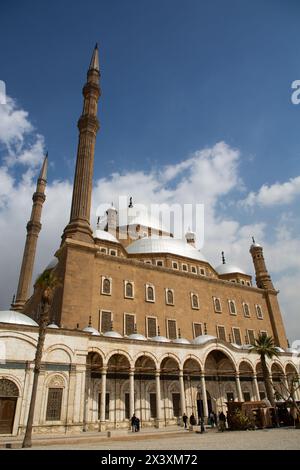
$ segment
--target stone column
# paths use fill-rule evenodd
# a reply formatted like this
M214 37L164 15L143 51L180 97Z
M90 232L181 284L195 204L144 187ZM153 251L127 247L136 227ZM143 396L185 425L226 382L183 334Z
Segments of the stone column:
M260 397L258 384L257 377L256 375L253 375L253 381L255 393L256 399L258 401L260 401Z
M105 431L106 427L105 413L106 397L106 385L107 371L107 367L103 367L101 371L101 395L100 412L100 416L99 431Z
M243 397L240 381L239 373L236 373L235 377L236 381L236 385L237 391L238 399L241 403L243 400L244 402Z
M129 414L130 420L133 415L135 411L135 406L134 387L134 369L130 369L129 374Z
M284 374L282 377L283 379L283 383L284 387L288 390L284 390L285 394L284 392L285 397L287 395L289 395L289 386L287 378L288 377ZM296 396L296 393L295 394Z
M180 392L181 410L181 414L182 416L185 412L186 413L185 393L184 387L183 370L180 370L179 373L179 380Z
M201 373L201 387L203 406L204 418L208 418L208 410L207 395L206 391L205 374L203 373Z
M156 415L157 413L156 422L156 427L160 428L161 426L162 428L161 411L162 407L161 398L160 376L160 370L156 370L155 374L156 382Z

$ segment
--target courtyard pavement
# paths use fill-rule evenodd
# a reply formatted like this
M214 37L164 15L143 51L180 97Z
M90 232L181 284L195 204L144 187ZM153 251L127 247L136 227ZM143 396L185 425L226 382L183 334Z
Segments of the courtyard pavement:
M153 433L145 433L122 435L93 441L93 440L81 442L79 440L72 442L72 438L66 438L64 443L51 444L51 438L46 446L42 442L33 445L32 449L63 450L170 450L280 450L300 450L300 429L288 428L282 428L280 429L268 429L252 431L226 431L222 433L212 429L207 430L204 434L186 431L182 429L171 432L163 432L159 430L157 434Z

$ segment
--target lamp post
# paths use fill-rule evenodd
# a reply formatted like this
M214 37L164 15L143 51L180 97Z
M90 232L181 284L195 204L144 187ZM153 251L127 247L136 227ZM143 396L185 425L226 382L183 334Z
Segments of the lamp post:
M202 397L202 393L201 386L199 386L197 387L200 398L200 405L199 409L200 413L200 432L202 435L205 431L204 421L203 408Z

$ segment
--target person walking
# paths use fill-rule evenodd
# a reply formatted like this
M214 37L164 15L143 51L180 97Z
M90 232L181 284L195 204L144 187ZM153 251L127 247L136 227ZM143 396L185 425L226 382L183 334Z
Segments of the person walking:
M183 422L184 424L184 428L187 429L187 426L188 416L184 413L182 417Z
M192 426L196 425L196 420L194 414L192 413L190 417L190 425Z
M136 432L137 420L136 416L135 415L134 413L131 419L131 424L132 432Z
M214 428L215 424L215 417L213 412L211 411L209 415L209 419L211 427Z
M223 411L219 413L219 430L223 433L226 428L226 417L224 413L223 412Z
M135 431L138 432L140 431L140 420L137 416L135 422L136 420L136 427Z

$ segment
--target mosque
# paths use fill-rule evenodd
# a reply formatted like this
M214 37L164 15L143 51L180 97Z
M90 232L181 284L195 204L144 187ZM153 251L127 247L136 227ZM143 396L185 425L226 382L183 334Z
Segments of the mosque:
M208 416L210 411L226 411L226 402L233 400L244 401L263 399L266 394L259 357L250 351L255 338L262 331L273 337L279 354L278 358L267 362L275 386L280 387L281 380L286 384L300 373L300 360L288 344L275 288L266 266L262 246L254 241L249 248L255 271L255 281L239 267L226 262L223 253L221 265L214 267L196 247L195 234L189 230L182 241L176 238L159 221L145 213L136 213L133 201L129 201L125 225L116 207L110 206L93 231L90 219L95 141L99 126L97 107L100 94L100 72L97 45L94 50L83 89L83 111L78 123L79 136L70 219L63 232L60 245L46 270L51 270L59 280L51 309L39 379L33 431L41 434L98 431L127 427L134 412L140 419L141 427L162 427L178 423L183 413ZM26 426L31 392L40 313L40 289L35 285L31 296L33 270L46 188L48 159L46 155L37 181L27 233L17 292L10 310L0 312L0 432L1 436L22 435Z

